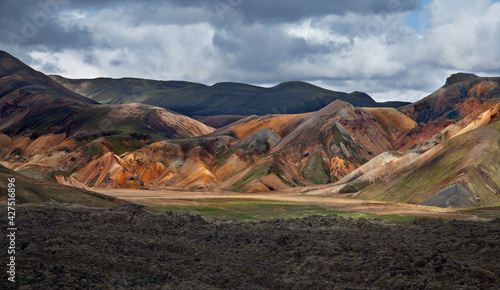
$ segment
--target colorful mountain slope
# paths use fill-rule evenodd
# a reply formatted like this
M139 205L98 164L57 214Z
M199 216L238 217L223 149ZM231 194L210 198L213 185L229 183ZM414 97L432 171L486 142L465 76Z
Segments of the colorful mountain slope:
M206 188L217 187L225 189L248 192L277 190L290 187L326 183L338 180L378 154L390 150L395 150L393 145L398 138L416 124L410 118L393 109L358 109L347 103L336 100L318 112L292 115L269 115L261 117L251 116L220 129L211 134L201 138L159 142L120 156L108 152L75 173L75 177L88 186L133 187L150 186L175 186L187 188ZM377 116L380 120L386 111L385 122L377 122Z
M448 78L444 86L425 98L412 104L399 108L399 110L419 123L428 123L443 118L447 120L458 120L481 108L485 109L490 106L489 102L500 98L500 77L479 77L472 74L459 73L453 75Z
M103 105L79 95L61 86L48 77L32 69L3 51L0 55L0 144L0 160L5 161L4 165L21 171L28 175L75 185L80 185L77 180L70 178L61 178L61 172L68 175L83 167L101 155L108 153L119 154L135 150L158 140L185 138L190 138L211 133L214 129L188 117L157 107L141 104Z
M112 207L129 202L109 196L86 190L63 185L38 179L27 177L0 165L0 200L7 201L8 185L9 179L14 178L16 203L36 203L50 201L62 202L76 204L93 207Z
M444 207L471 207L495 205L499 202L500 188L500 121L496 121L493 125L478 128L445 141L403 165L391 174L360 191L355 197L359 198L411 203Z
M497 205L500 193L499 187L500 163L500 147L498 142L500 121L499 117L500 103L496 103L490 108L481 113L481 107L456 123L452 123L433 136L411 150L401 150L401 152L386 152L374 158L330 187L313 192L314 194L356 193L353 197L375 200L412 203L445 207L463 207Z

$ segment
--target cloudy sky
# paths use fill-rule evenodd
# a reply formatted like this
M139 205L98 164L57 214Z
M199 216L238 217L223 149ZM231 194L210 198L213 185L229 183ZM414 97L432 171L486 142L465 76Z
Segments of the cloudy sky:
M0 5L0 50L5 50L36 69L48 74L58 74L73 78L90 78L104 76L118 78L127 76L163 80L184 80L209 84L227 81L273 86L283 81L298 80L310 82L330 89L349 92L357 90L366 92L379 101L394 100L416 101L443 85L447 76L458 71L472 72L484 76L500 76L500 0L252 0L167 0L163 1L103 0L1 0Z

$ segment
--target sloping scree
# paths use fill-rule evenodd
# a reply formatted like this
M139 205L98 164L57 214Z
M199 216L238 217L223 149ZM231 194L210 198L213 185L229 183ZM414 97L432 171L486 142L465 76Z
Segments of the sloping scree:
M17 277L19 289L203 289L226 288L257 289L399 289L467 289L471 288L494 289L500 285L500 220L481 222L422 220L406 224L393 223L379 220L347 219L337 216L314 216L298 219L245 222L206 219L198 215L172 213L152 214L139 206L127 205L110 210L48 204L43 206L18 206L17 211ZM2 271L0 289L9 289L6 272ZM3 250L7 247L7 239L1 239ZM2 261L6 261L6 251L2 251ZM1 215L6 216L5 208L1 207Z

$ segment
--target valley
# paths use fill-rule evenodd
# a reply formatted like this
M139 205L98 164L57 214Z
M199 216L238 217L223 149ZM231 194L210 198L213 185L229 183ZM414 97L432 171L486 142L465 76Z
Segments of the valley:
M495 215L483 215L480 211L470 210L432 207L412 204L382 202L348 198L348 196L340 197L336 195L329 196L308 194L307 189L292 189L276 191L269 193L238 193L226 191L189 191L174 189L152 189L148 190L132 189L95 189L99 193L142 205L148 208L167 210L175 209L180 212L186 211L201 214L207 214L211 217L218 218L226 218L224 206L233 206L234 201L243 205L247 203L251 204L256 202L265 205L276 205L275 208L279 210L286 209L286 205L305 206L313 206L318 207L317 212L313 211L305 214L336 214L348 216L377 218L398 220L398 217L402 219L407 215L414 219L423 218L431 218L452 219L474 221L488 221L500 217L500 211ZM247 215L243 220L262 220L257 216L253 215L253 207L243 212ZM208 212L210 208L222 210L215 213L203 212L204 206ZM271 214L261 219L280 218ZM490 208L492 212L498 211L498 208Z

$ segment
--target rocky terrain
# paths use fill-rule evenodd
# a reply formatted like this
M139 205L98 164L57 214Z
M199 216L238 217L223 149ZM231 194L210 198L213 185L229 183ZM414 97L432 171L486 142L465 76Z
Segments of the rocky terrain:
M398 289L496 289L500 281L500 221L478 222L423 220L405 224L363 219L355 220L334 216L315 216L299 219L246 222L211 220L189 214L149 213L139 206L129 205L108 209L95 209L50 203L42 205L17 207L18 238L18 289L143 289L186 288L207 289L224 288L269 289ZM1 288L6 289L6 273L2 271ZM2 247L6 247L6 239L1 239ZM5 208L1 207L0 214L5 215Z

